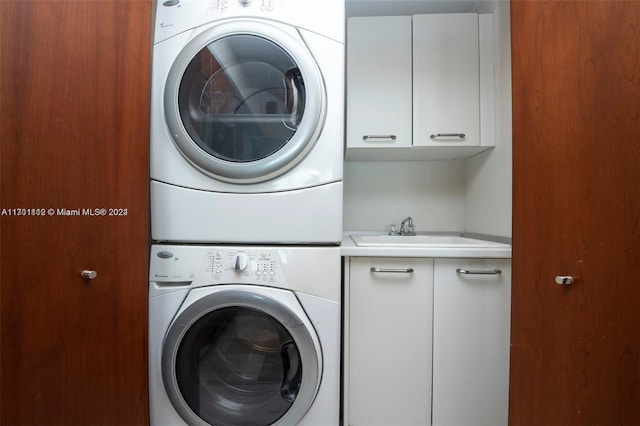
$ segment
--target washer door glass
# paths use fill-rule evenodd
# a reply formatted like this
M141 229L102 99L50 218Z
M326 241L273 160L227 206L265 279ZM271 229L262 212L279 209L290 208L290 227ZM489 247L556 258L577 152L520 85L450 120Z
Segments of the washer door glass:
M323 116L324 99L320 74L308 52L295 39L268 26L259 28L255 33L221 33L221 28L215 27L212 34L206 32L187 46L175 62L169 75L165 97L165 107L169 126L177 146L188 159L203 171L222 180L238 183L252 183L269 179L289 169L308 151L317 138Z
M278 319L261 309L249 306L228 306L212 310L194 320L188 320L197 310L186 311L176 322L177 328L171 329L165 342L165 350L163 354L163 374L169 396L180 415L190 424L231 425L252 425L295 424L308 408L315 395L315 385L306 381L311 377L319 377L315 351L308 352L309 348L308 339L297 334L306 327L297 327L293 330L282 323L290 323L289 318ZM299 406L297 410L291 408L295 405Z

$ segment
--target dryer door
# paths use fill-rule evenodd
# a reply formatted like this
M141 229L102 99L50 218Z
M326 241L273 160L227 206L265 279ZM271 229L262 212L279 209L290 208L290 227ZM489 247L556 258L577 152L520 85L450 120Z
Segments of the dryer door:
M163 348L162 362L163 378L168 395L176 410L189 425L295 425L305 414L313 402L320 383L321 363L319 343L310 322L288 306L291 301L284 303L261 292L236 288L216 292L202 297L179 314L168 331ZM295 296L289 291L274 290L288 295L297 303Z
M233 21L216 25L198 35L183 49L171 68L165 88L164 106L167 123L176 146L189 161L203 172L220 180L235 183L254 183L269 180L287 171L300 161L313 146L321 130L326 110L324 84L319 70L313 58L297 32L289 32L287 28L256 21Z

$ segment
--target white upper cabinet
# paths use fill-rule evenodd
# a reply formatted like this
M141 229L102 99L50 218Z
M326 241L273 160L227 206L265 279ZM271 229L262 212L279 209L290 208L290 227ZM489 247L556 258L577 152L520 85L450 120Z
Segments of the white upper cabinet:
M413 16L413 115L413 142L415 146L470 145L480 145L480 92L479 69L478 14L439 14Z
M411 34L412 20L410 16L376 17L352 18L348 19L347 58L347 139L349 147L411 147L412 143L411 125L412 121L411 101L412 95L412 65Z
M347 53L347 159L377 160L462 159L470 157L494 145L494 96L492 14L459 13L388 17L350 18L348 22Z

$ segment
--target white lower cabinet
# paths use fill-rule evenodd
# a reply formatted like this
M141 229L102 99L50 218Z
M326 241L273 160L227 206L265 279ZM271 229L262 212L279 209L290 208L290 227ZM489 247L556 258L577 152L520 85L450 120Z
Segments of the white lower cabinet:
M346 411L349 425L356 426L420 425L493 426L507 425L508 404L511 267L511 259L455 259L350 257L347 263L347 326L346 364L348 393Z
M509 355L511 267L509 259L436 259L434 277L433 364L433 425L480 426L498 426L507 424Z
M348 423L354 426L426 425L431 423L431 347L433 280L433 259L417 258L378 258L354 257L350 259L349 312Z

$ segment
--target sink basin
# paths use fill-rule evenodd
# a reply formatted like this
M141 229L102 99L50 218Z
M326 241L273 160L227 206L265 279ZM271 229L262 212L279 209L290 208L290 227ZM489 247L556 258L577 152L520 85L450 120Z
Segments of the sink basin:
M351 235L351 238L357 246L362 247L453 247L457 248L488 247L505 246L505 244L459 236L451 235L422 235L410 236L388 235Z

